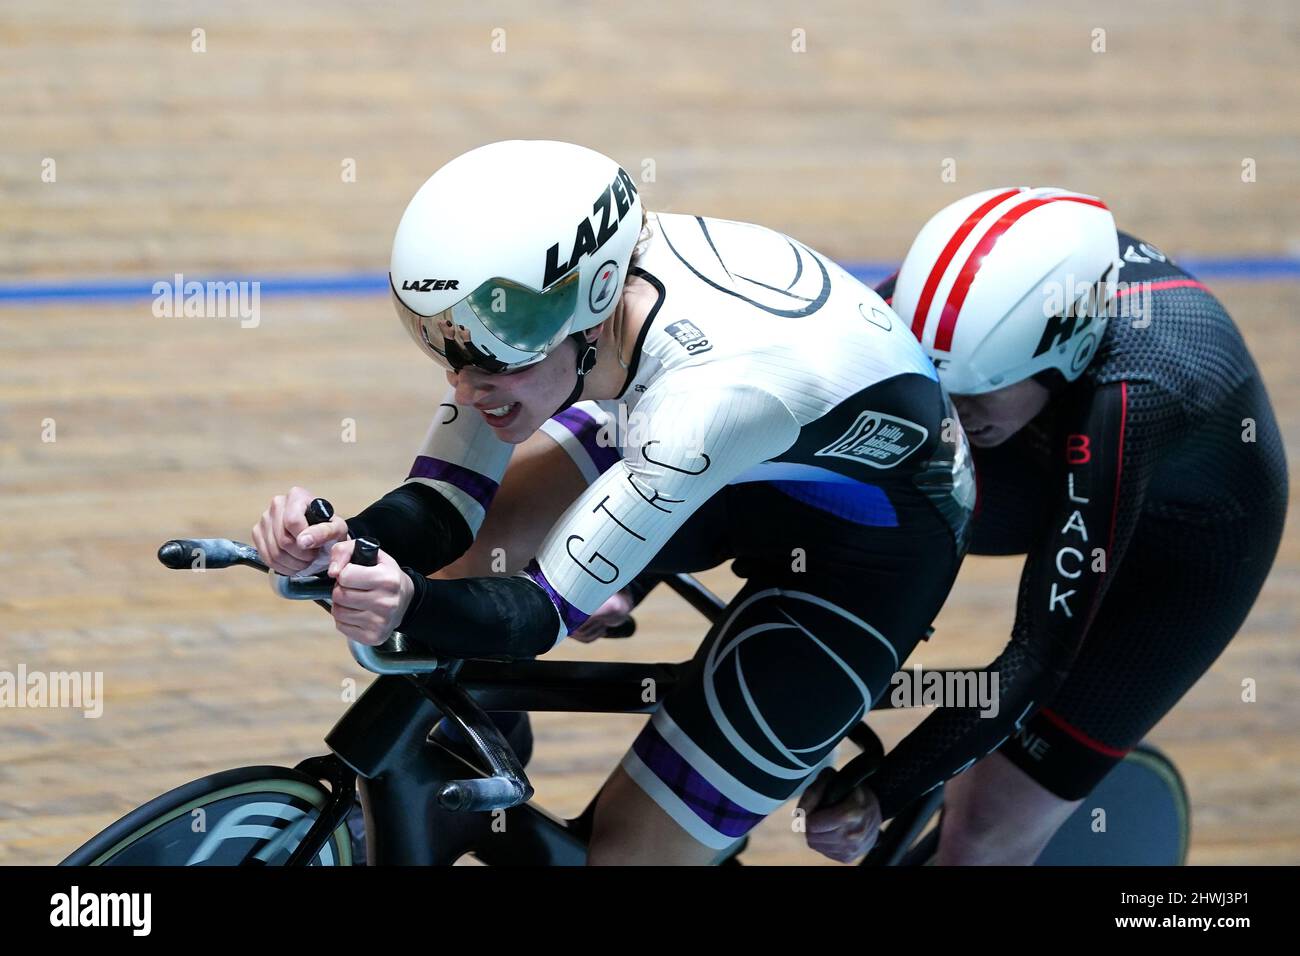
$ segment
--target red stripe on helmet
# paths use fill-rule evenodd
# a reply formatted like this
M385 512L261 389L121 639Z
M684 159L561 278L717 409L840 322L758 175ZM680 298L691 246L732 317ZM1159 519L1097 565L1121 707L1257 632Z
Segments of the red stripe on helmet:
M1081 203L1105 209L1105 204L1098 200L1077 196L1056 196L1029 200L1010 209L999 218L978 242L964 264L952 288L942 311L934 345L937 350L950 351L955 326L965 299L974 278L985 258L997 242L1016 221L1035 209L1054 201L1068 201Z
M990 199L973 211L944 247L932 268L923 287L913 318L912 331L918 340L922 339L927 316L940 280L964 240L989 211L1011 197L1022 192L1018 188L1005 191Z

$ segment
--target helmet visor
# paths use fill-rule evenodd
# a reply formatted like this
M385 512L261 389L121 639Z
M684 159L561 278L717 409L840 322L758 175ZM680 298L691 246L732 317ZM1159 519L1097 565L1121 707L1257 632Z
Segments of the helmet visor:
M579 286L579 270L575 269L541 293L508 279L496 278L485 281L464 299L439 314L422 316L412 311L393 288L393 297L399 315L410 332L441 365L456 372L468 365L489 373L513 371L540 361L565 338L577 309ZM475 341L474 330L483 328L492 337L492 341ZM500 354L502 345L509 347L509 354Z

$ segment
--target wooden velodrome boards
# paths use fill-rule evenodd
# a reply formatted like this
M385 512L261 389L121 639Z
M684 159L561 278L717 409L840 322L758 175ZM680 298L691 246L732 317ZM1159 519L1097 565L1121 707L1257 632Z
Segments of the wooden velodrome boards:
M565 4L366 5L353 3L61 4L14 0L0 26L0 349L0 504L0 669L103 671L103 717L68 710L0 709L0 863L51 863L136 803L194 776L243 763L289 763L319 751L351 681L366 681L318 610L274 601L257 574L165 572L152 557L159 541L178 534L245 536L271 495L302 482L351 513L402 479L439 395L441 377L407 342L382 295L264 297L255 329L231 319L155 316L148 296L72 299L66 286L96 279L245 276L382 274L393 229L407 197L438 164L474 144L512 136L574 139L615 155L641 180L648 205L771 224L846 262L898 260L924 217L959 194L998 184L1059 184L1105 196L1122 224L1176 254L1231 257L1297 252L1297 13L1290 3L1093 4L1075 14L1028 3L892 5L876 19L850 1L730 12L673 2L571 14ZM1151 738L1176 758L1192 789L1195 862L1300 862L1299 660L1295 645L1300 536L1292 529L1254 614L1228 652ZM1294 277L1248 282L1232 267L1209 277L1253 345L1291 446L1300 448L1300 403ZM541 715L532 775L547 807L577 812L640 728L640 718ZM1010 628L1018 559L971 559L920 660L925 665L984 663L996 654ZM635 640L562 647L562 657L684 660L704 633L699 618L666 592L643 604ZM780 810L758 830L750 858L762 862L817 863ZM40 280L64 289L42 305L12 291ZM889 714L877 724L890 743L917 717ZM738 581L722 568L704 579L728 594ZM1245 678L1258 680L1258 702L1240 701Z

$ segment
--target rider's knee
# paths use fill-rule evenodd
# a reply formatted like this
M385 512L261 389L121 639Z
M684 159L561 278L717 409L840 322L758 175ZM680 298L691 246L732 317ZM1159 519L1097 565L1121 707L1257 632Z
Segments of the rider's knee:
M685 831L636 784L620 767L612 775L598 796L588 851L588 865L706 865L712 861L717 852L698 842Z
M1010 834L1006 832L1008 820L1003 808L999 808L993 801L977 799L954 801L945 806L940 837L940 862L950 865L979 865L991 863L1000 850L1004 851Z
M628 848L623 842L609 834L598 834L593 836L588 848L587 865L594 866L624 865L629 858Z
M588 847L587 862L589 866L616 865L629 865L643 860L654 850L646 841L646 827L637 827L637 821L626 812L626 808L606 805L599 810Z
M961 834L968 842L994 837L1007 826L1009 810L1013 808L1014 798L1007 788L996 786L988 767L978 763L946 784L943 816L945 832Z
M968 818L958 818L945 811L940 838L937 861L940 865L971 866L1031 862L1012 859L1012 840L1009 834L999 833L996 827L981 823L974 823Z
M1012 774L1010 766L994 755L986 766L979 765L949 783L946 791L938 862L950 865L1031 865L1065 819L1077 804L1049 794L1018 771Z

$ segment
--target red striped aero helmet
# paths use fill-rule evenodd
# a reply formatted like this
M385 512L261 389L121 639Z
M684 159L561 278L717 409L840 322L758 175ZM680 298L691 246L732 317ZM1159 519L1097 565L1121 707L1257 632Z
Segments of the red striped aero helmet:
M909 325L934 362L949 393L976 394L991 391L1055 368L1068 382L1078 378L1096 352L1107 323L1116 272L1122 265L1113 215L1098 198L1055 188L1014 187L983 191L954 202L933 216L914 240L896 280L892 307Z

